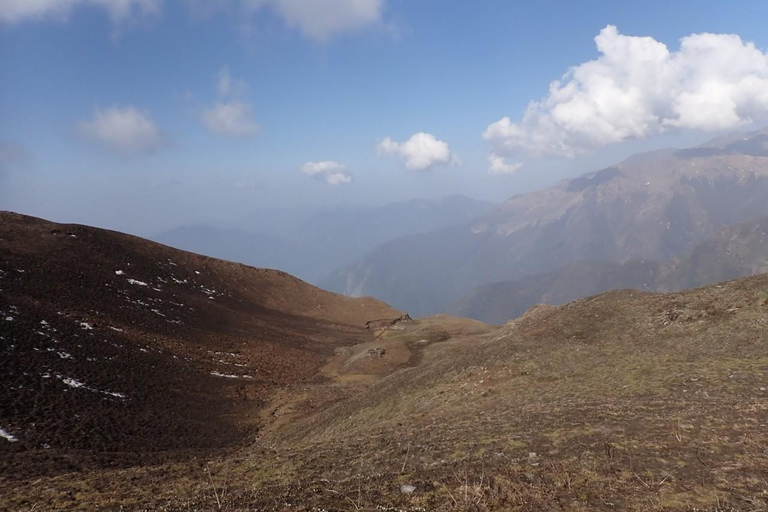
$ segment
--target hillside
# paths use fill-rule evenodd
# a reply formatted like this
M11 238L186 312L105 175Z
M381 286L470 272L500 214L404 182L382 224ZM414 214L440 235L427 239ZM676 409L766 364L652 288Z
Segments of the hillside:
M379 331L366 342L337 348L320 371L321 380L281 387L270 394L260 418L264 425L254 443L191 462L168 461L131 467L65 468L44 476L27 477L8 472L0 483L0 505L15 511L35 504L35 510L262 510L266 511L383 510L645 511L760 510L768 506L764 484L768 474L764 452L768 436L761 426L768 423L768 349L765 326L768 321L768 277L763 275L680 293L611 292L558 307L541 306L501 328L444 316L404 322Z
M685 150L663 150L635 156L616 166L560 183L550 188L511 198L499 207L464 224L393 241L381 246L354 264L333 274L319 284L323 287L353 296L373 295L417 315L428 315L444 311L466 294L484 284L544 274L583 261L625 262L633 259L663 261L682 256L726 227L768 214L768 203L764 202L768 189L768 130L718 139L702 147Z
M0 215L0 331L2 370L0 374L0 426L7 440L0 439L0 475L3 479L82 470L97 467L121 467L187 459L241 445L258 433L258 416L268 395L279 386L311 381L333 348L373 338L365 326L368 320L398 316L403 314L374 299L352 299L325 292L282 272L254 268L184 252L124 234L78 225L62 225L3 211Z
M500 324L519 316L535 304L559 305L581 298L616 289L631 288L647 291L676 291L747 276L768 272L768 217L761 218L726 228L682 257L666 262L632 260L622 263L598 262L580 262L545 274L524 278L520 280L494 283L482 286L467 295L450 309L451 314L473 318L493 324Z

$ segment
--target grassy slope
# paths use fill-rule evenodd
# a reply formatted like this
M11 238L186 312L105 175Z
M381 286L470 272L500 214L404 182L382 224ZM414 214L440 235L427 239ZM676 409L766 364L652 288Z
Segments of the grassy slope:
M496 329L471 321L441 316L405 324L329 357L324 380L283 385L264 409L267 426L250 446L195 461L91 471L77 475L63 473L40 479L6 479L3 483L8 508L36 505L36 511L57 506L84 510L113 509L216 510L441 510L580 511L763 510L766 506L768 423L768 276L759 276L686 292L663 295L620 290L558 307L539 307L514 322ZM375 347L387 349L383 358L365 361L360 355ZM416 487L413 493L401 492L401 484Z

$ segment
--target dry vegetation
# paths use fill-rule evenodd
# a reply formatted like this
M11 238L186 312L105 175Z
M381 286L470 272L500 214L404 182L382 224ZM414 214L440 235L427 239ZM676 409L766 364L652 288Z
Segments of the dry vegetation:
M768 276L759 276L691 291L664 295L620 290L559 307L539 307L499 329L465 319L434 317L400 324L369 335L340 321L304 326L311 332L328 334L296 348L323 356L313 375L274 383L263 401L251 406L254 434L220 448L199 451L192 457L111 467L105 464L70 470L62 468L33 476L14 473L6 463L0 483L0 506L10 510L330 510L685 511L755 511L768 509L768 286ZM30 449L2 453L19 465ZM344 334L334 341L332 333L338 326ZM61 450L61 456L75 458L76 452ZM248 284L246 275L232 291Z

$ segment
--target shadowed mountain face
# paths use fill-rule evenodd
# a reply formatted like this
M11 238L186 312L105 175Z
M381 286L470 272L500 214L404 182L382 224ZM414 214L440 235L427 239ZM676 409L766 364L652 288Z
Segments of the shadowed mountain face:
M450 309L452 314L468 317L494 324L500 324L517 317L536 304L561 305L576 299L612 290L628 288L649 291L675 291L768 272L768 217L763 217L752 221L726 228L681 258L665 262L631 260L623 263L581 262L561 268L553 272L529 277L519 280L494 283L482 286L469 294Z
M278 386L308 380L335 346L371 338L365 326L367 320L400 316L399 312L374 299L353 299L325 292L282 272L254 268L188 253L120 233L76 225L62 225L11 213L0 213L0 362L0 427L13 441L0 440L0 474L16 476L82 468L91 465L127 465L196 454L239 444L255 433L254 421L268 394Z
M513 197L499 207L464 224L384 244L353 265L333 274L320 283L324 287L354 296L373 295L417 315L431 314L445 310L467 293L481 285L504 280L516 280L553 271L581 261L603 261L621 263L634 259L663 261L684 255L725 227L768 214L768 158L762 154L768 132L764 131L718 140L693 151L664 150L631 158L619 165L529 194Z
M189 226L176 228L154 236L154 240L178 248L198 253L267 268L278 268L312 282L316 282L325 275L360 258L380 244L403 236L421 233L464 222L492 208L494 204L457 195L435 200L418 199L368 208L346 208L318 212L309 210L263 212L234 223L238 229L208 226ZM269 218L274 218L274 225L270 225Z

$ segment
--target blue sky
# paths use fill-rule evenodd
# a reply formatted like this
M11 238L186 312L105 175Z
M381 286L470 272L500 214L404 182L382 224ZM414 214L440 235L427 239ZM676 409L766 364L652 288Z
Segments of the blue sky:
M368 203L460 193L495 201L607 165L632 153L661 146L696 144L724 131L762 126L768 106L759 89L768 76L762 60L768 41L763 22L768 18L767 2L548 2L391 0L239 0L205 2L180 0L0 0L0 208L144 233L181 223L236 216L260 207ZM620 62L607 62L598 72L584 67L583 94L553 100L523 120L528 104L549 96L549 84L574 67L599 58L595 37L611 24L617 33L603 32L606 47L620 46L617 59L633 60L653 46L647 41L626 50L623 36L647 36L677 52L682 38L698 33L737 34L744 46L732 45L723 37L706 41L725 62L744 62L738 69L710 69L692 86L685 74L718 60L693 52L668 59L671 69L657 91L648 69L627 71ZM616 96L591 80L595 75L628 77L630 83L613 105L603 103ZM705 98L709 83L726 84ZM599 119L582 109L599 105ZM736 102L730 118L721 113L729 103ZM495 122L508 115L512 128Z

